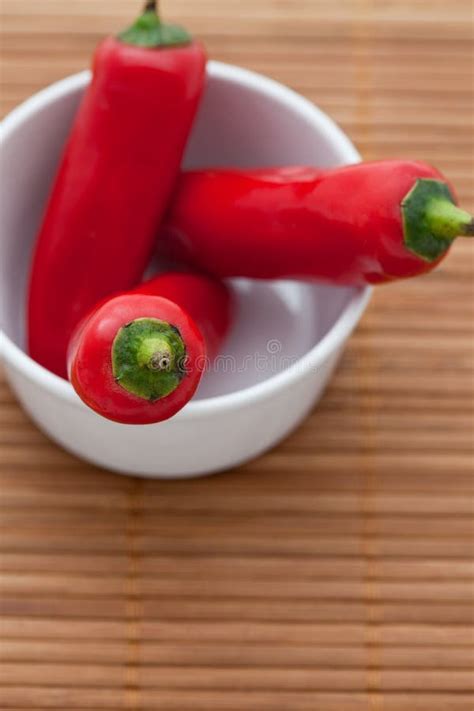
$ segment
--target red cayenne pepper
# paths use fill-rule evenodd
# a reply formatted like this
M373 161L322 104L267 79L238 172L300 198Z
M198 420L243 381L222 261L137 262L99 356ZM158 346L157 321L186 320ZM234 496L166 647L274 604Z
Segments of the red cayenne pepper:
M211 359L217 354L230 326L232 311L231 293L222 283L209 277L193 274L167 273L156 277L131 291L104 299L77 328L69 348L69 375L74 388L84 402L102 416L121 423L132 424L146 424L160 422L176 414L192 397L198 385L207 362L206 354Z
M375 284L413 276L429 271L443 258L455 237L474 234L474 219L456 206L453 191L440 173L426 163L407 161L383 161L356 165L324 171L303 167L250 170L210 170L185 173L181 178L159 242L160 251L221 277L240 276L259 278L315 278L338 284Z
M153 249L153 241L178 173L184 149L203 89L206 59L204 49L180 27L162 24L156 12L156 2L148 2L144 12L132 27L116 38L109 37L100 44L95 55L92 81L85 94L74 123L53 189L39 236L33 261L29 294L28 335L30 356L60 376L66 377L66 356L68 343L75 326L101 298L122 289L128 289L140 281Z

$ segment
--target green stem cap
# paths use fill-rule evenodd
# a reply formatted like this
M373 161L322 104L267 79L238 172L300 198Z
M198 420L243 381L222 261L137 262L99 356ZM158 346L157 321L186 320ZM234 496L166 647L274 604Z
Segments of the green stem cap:
M430 262L439 259L448 249L457 236L474 236L474 217L457 206L447 184L441 181L430 179L419 179L401 203L404 231L404 240L408 249L426 261Z
M191 36L180 26L162 23L158 13L157 0L149 0L145 6L143 12L133 24L127 29L117 36L122 42L136 46L146 48L164 48L189 44L192 40Z
M130 393L148 401L156 401L172 393L179 385L185 374L185 363L186 349L183 341L177 329L169 323L152 318L137 319L122 327L117 333L112 346L112 366L114 379L123 388Z

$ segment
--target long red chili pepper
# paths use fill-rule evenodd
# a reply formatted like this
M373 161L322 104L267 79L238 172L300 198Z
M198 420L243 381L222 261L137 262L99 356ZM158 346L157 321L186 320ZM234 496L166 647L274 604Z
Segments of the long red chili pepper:
M456 206L454 194L445 179L436 169L422 162L402 161L384 161L355 165L333 170L322 171L307 167L254 170L209 170L182 174L159 243L159 250L221 277L242 276L257 278L314 278L340 284L374 284L417 275L430 270L442 259L455 237L474 234L474 219Z
M73 126L53 189L36 246L30 281L28 325L29 352L35 360L65 378L67 345L76 324L103 297L118 290L130 288L141 279L153 248L153 240L176 179L184 149L203 89L206 59L204 49L179 27L162 24L156 12L156 2L148 2L144 12L134 25L116 38L109 37L100 44L95 55L92 81L84 96Z
M221 282L205 276L185 273L168 273L156 277L131 291L105 299L78 326L72 338L69 350L69 377L76 391L85 403L102 416L121 423L132 424L148 424L162 421L176 414L192 397L198 385L207 362L206 353L210 359L216 355L229 329L232 311L231 293Z

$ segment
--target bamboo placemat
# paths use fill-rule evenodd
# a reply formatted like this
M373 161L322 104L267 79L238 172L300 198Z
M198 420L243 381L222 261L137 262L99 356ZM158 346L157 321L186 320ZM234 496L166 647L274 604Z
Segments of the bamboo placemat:
M112 709L196 711L294 710L347 711L466 711L473 709L473 380L473 246L464 241L437 272L418 281L381 288L351 343L324 401L300 429L279 448L247 466L223 476L178 484L124 479L79 462L46 440L25 417L4 382L0 387L2 669L1 709ZM353 138L366 158L405 156L432 160L453 179L465 206L473 210L473 15L469 0L241 0L237 3L214 0L167 0L164 10L204 39L213 57L264 72L296 88L333 115ZM104 33L120 28L137 8L133 0L3 0L3 113L47 83L85 67L93 47Z

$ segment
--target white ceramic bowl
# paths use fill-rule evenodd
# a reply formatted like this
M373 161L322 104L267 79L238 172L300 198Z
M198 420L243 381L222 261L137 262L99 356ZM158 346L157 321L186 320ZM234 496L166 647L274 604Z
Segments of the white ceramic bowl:
M123 426L100 418L80 401L70 384L37 365L24 351L25 294L31 250L60 152L82 93L90 79L88 71L54 84L22 104L4 120L2 128L2 221L0 246L2 347L7 377L26 411L43 431L68 450L89 461L112 470L133 475L176 478L211 473L237 465L264 452L295 428L321 396L345 343L365 309L371 290L288 282L266 283L237 280L238 308L237 322L222 357L212 372L206 374L196 397L173 419L157 425ZM290 90L266 78L232 66L210 62L206 93L186 156L186 166L309 164L329 166L359 161L359 156L349 140L325 114Z

